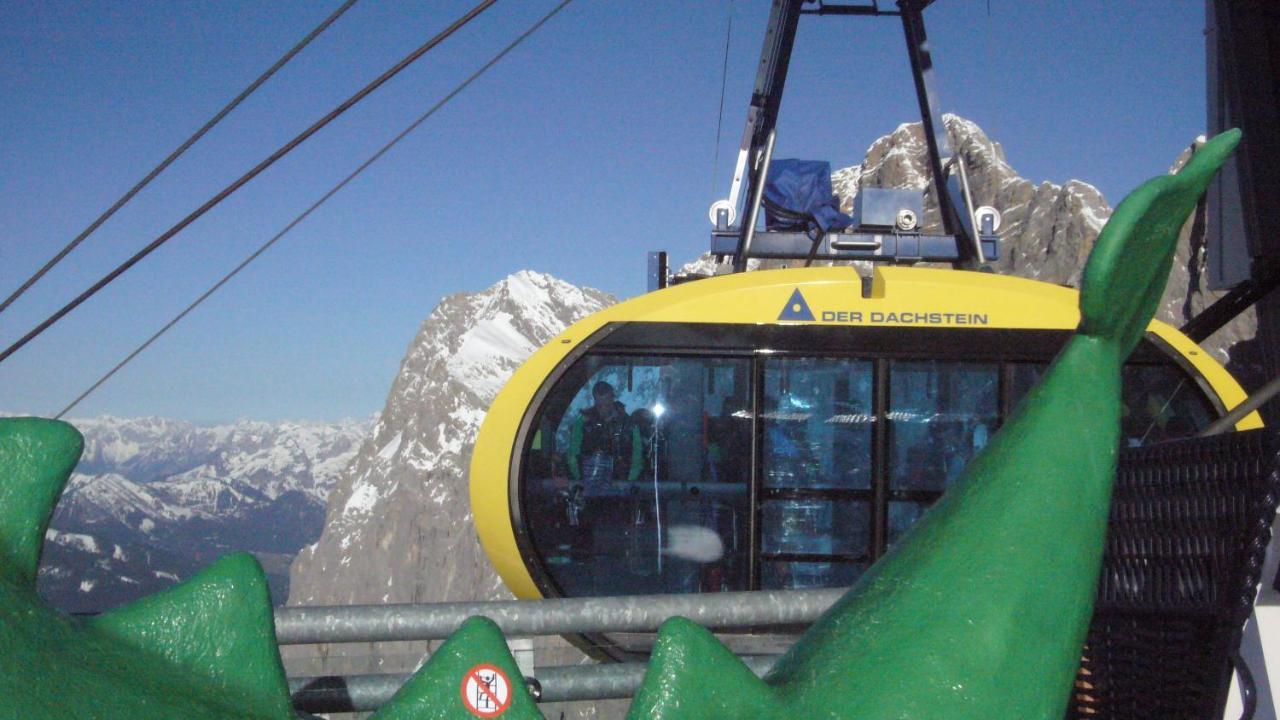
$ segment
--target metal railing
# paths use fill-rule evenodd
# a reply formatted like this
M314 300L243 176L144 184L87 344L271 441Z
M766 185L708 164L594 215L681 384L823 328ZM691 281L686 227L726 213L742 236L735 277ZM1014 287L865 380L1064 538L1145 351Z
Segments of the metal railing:
M647 666L642 663L612 663L608 664L537 667L533 676L525 679L538 702L620 699L632 697L641 683ZM387 703L409 678L409 674L373 674L363 675L289 678L289 689L296 708L313 713L372 711ZM759 676L763 676L773 665L777 656L747 656L742 661Z
M738 592L486 602L292 607L277 608L275 615L277 642L282 645L445 639L469 617L482 615L494 621L507 637L607 632L654 632L668 618L681 615L707 628L732 628L810 624L846 592L845 588L830 589Z
M494 621L508 638L548 635L617 632L655 632L669 617L684 616L709 629L801 627L812 623L847 591L843 588L824 589L483 602L341 606L279 607L275 614L277 641L282 645L333 643L440 640L448 637L470 616L484 616ZM613 663L609 664L537 667L526 681L539 702L630 698L641 683L646 666L641 663ZM407 673L290 678L290 690L296 708L309 712L345 712L373 710L387 702L408 679ZM759 676L767 672L777 657L773 655L754 655L741 658Z

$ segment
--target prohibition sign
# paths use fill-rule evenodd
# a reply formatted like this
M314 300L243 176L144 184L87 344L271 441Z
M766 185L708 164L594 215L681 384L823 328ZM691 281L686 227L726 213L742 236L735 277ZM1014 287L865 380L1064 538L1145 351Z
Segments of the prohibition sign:
M474 716L481 718L495 718L502 714L509 708L511 701L511 684L505 673L496 666L489 664L481 664L473 667L464 675L461 686L461 693L464 705Z

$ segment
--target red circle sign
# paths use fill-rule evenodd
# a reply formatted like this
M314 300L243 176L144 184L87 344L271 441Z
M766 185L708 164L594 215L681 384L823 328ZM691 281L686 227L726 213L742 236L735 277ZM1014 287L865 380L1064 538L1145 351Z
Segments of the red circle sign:
M461 694L464 705L474 716L482 718L495 718L504 713L510 706L512 694L511 684L506 674L496 666L489 664L480 664L472 668L464 675L461 685Z

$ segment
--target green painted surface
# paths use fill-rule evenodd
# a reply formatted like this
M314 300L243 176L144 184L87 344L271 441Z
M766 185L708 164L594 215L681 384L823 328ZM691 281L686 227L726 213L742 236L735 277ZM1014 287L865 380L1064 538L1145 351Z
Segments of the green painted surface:
M688 622L670 621L660 634L658 648L629 717L668 720L680 718L986 719L1057 720L1064 715L1096 593L1119 438L1119 370L1152 316L1168 276L1178 232L1217 169L1240 140L1235 130L1209 141L1178 174L1149 180L1121 203L1103 231L1087 265L1081 294L1082 325L1015 413L937 505L829 611L802 638L763 681L753 678L712 636Z
M294 717L278 652L265 576L257 562L248 553L226 556L194 578L167 591L89 620L69 617L45 606L35 593L35 579L40 549L55 503L81 452L82 436L66 423L30 418L0 418L0 720L19 720L282 719ZM468 671L481 664L495 665L517 683L509 689L511 703L501 718L541 718L498 629L485 619L470 619L374 718L448 720L478 717L465 707L462 690Z
M1160 297L1171 263L1177 234L1211 177L1240 139L1234 130L1210 141L1179 174L1150 180L1121 203L1102 234L1085 270L1080 329L1015 413L944 498L809 631L762 682L708 632L679 617L665 623L630 717L640 719L828 718L848 720L1002 718L1058 720L1068 698L1092 608L1118 447L1120 365L1137 343ZM186 583L89 621L67 617L43 605L33 589L40 549L53 507L83 447L80 435L66 423L27 418L0 419L0 719L292 718L263 572L251 555L229 555ZM488 620L474 618L465 623L375 718L379 720L442 720L478 717L541 718L499 630ZM485 664L508 677L505 709L495 714L468 710L467 678Z

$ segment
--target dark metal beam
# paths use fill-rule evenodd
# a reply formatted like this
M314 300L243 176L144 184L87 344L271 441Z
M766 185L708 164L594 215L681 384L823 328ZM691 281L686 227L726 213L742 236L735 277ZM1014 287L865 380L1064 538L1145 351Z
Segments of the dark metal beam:
M895 11L881 10L875 1L868 5L830 5L818 1L818 8L801 10L801 14L822 16L833 15L858 16L896 16L901 13Z
M1264 298L1280 284L1280 259L1267 259L1256 263L1249 279L1239 284L1182 326L1180 330L1196 343L1202 342L1250 307Z
M763 174L768 171L759 160L768 138L776 126L803 0L774 0L764 40L754 89L748 113L743 149L747 151L748 170L744 192L748 205L757 194L755 187L761 183ZM749 231L745 220L740 227L740 241L733 260L735 272L745 270L746 262L745 245ZM741 216L745 218L755 215L747 206Z
M956 263L965 259L960 253L963 247L954 236L881 233L835 233L826 235L815 247L811 238L803 232L758 231L753 234L749 257L758 259L813 260L862 260L886 262L923 262ZM712 233L711 252L718 255L732 252L737 243L737 235L723 235ZM981 238L984 255L990 260L998 259L998 239L995 235Z
M932 60L921 12L928 3L910 0L898 0L902 21L920 111L928 155L933 187L938 205L943 232L951 236L963 231L956 217L946 185L942 156L951 154L945 126L937 109L936 95L932 87ZM971 262L975 259L968 238L959 238L958 251L962 261Z

